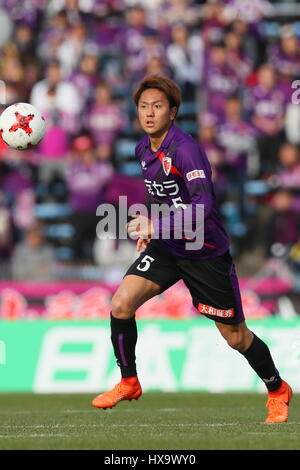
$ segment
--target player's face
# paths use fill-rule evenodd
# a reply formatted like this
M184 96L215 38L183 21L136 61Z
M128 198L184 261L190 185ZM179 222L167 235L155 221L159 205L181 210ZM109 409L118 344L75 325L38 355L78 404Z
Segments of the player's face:
M144 131L149 135L154 137L162 134L169 128L172 121L174 120L176 112L176 107L171 108L165 93L157 89L147 89L141 94L137 108L139 121Z

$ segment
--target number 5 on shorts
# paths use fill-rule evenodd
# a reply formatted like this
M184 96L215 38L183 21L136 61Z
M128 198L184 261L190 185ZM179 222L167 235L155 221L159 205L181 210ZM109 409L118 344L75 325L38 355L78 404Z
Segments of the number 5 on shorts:
M142 259L139 265L137 265L137 269L141 271L147 271L149 269L151 264L154 260L155 259L148 255L145 255Z

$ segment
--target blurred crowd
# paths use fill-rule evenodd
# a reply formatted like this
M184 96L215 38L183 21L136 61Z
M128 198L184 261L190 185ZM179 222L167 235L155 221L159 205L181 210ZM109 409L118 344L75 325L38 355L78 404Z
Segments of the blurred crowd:
M209 1L173 0L0 0L0 79L5 86L5 107L16 102L30 102L40 110L47 122L47 132L38 149L24 152L14 151L0 141L0 238L1 278L26 279L50 279L68 270L69 276L80 277L83 271L74 269L86 264L99 267L100 277L109 280L119 279L124 269L135 257L135 243L124 240L101 240L95 237L95 228L99 220L95 210L103 201L117 205L119 195L126 195L129 204L148 201L140 169L134 157L134 147L141 134L131 97L135 87L146 74L165 74L180 84L183 100L177 124L197 139L207 154L212 166L216 194L222 215L232 241L232 251L238 261L247 253L260 252L260 261L276 257L295 274L296 286L300 267L300 91L300 28L294 2L273 2L265 0L213 0ZM286 6L284 16L277 14L282 3Z

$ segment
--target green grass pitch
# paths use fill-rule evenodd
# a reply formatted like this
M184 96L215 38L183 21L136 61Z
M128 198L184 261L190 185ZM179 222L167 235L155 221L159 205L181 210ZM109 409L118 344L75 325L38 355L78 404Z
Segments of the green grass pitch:
M215 450L222 449L267 450L300 449L300 422L299 395L294 395L291 406L289 422L280 424L265 424L266 411L265 407L266 396L261 394L233 393L219 394L197 393L152 393L145 393L139 401L122 402L112 410L98 410L91 407L92 395L56 395L4 394L0 395L0 449L91 449L114 450Z

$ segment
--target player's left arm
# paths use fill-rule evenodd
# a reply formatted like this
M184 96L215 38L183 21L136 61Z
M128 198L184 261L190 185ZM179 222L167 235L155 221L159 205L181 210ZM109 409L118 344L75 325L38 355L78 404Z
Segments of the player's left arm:
M194 209L198 203L204 205L204 217L207 218L209 216L213 206L214 196L212 181L211 177L212 175L211 166L205 153L196 142L195 143L179 147L178 151L176 153L176 166L180 171L190 197L190 203Z

